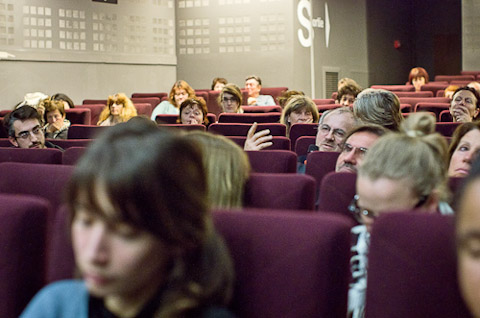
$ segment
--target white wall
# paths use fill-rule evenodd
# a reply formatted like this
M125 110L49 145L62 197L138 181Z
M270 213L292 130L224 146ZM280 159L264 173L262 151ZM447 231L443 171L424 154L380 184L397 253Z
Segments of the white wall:
M462 59L463 61L462 70L480 70L480 44L479 46L480 40L480 2L477 0L462 0Z

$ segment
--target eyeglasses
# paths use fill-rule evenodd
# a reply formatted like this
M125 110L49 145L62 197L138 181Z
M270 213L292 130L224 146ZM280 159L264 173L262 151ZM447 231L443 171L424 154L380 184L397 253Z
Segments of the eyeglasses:
M33 135L37 136L42 134L43 132L40 126L38 125L31 130L29 131L24 131L20 132L18 136L15 136L15 138L20 138L25 140L31 138L32 134Z
M326 124L321 124L318 129L322 134L326 135L332 131L333 131L333 134L335 137L340 139L344 137L346 133L345 132L344 130L339 128L335 128L335 129Z
M362 208L358 206L359 195L357 193L352 200L348 207L349 212L351 212L355 218L359 223L363 223L362 216L371 219L376 219L378 216L378 214L367 209L362 209ZM422 195L417 203L414 207L414 209L418 208L425 204L428 199L429 195Z
M223 102L228 104L229 102L234 103L238 102L237 101L236 99L232 98L228 98L224 97L223 100Z
M361 157L365 156L368 150L368 148L364 147L355 147L348 143L344 143L342 147L342 152L347 153L349 153L353 151L354 150L356 154L360 156Z

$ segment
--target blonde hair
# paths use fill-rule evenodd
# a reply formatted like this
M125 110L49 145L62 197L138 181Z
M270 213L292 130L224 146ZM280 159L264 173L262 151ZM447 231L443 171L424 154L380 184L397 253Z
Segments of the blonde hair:
M235 143L226 137L209 133L196 131L188 134L189 137L198 143L203 150L203 163L207 177L208 191L208 198L210 203L213 208L241 208L243 205L244 188L250 172L250 164L247 154Z
M397 131L399 130L401 124L404 120L400 110L400 102L397 96L393 93L389 91L381 89L373 89L369 88L364 90L358 94L353 106L354 114L357 118L366 123L378 124L392 130Z
M435 119L432 115L425 113L414 113L402 124L400 132L395 133L391 132L379 139L367 153L363 162L358 171L359 175L374 180L381 178L396 180L407 180L411 182L413 192L419 196L428 196L434 190L438 190L440 200L448 200L448 191L446 186L448 161L447 150L447 143L444 137L435 132Z
M126 122L131 118L137 116L137 111L132 101L123 93L119 93L114 95L110 95L108 98L106 107L102 111L99 117L99 121L97 123L98 126L110 116L110 107L114 104L122 104L123 106L122 111L121 109L120 116L121 122Z
M242 107L241 106L243 102L242 92L238 86L232 83L227 83L223 88L218 96L217 102L221 108L223 113L224 112L225 112L224 104L223 103L224 93L226 93L231 94L238 104L237 108L236 113L243 113L244 111Z
M280 119L280 123L287 125L287 135L289 131L291 126L291 125L288 119L291 113L305 108L312 113L313 123L317 123L319 119L319 114L318 109L315 103L308 97L300 95L294 95L288 99L287 103L284 108Z

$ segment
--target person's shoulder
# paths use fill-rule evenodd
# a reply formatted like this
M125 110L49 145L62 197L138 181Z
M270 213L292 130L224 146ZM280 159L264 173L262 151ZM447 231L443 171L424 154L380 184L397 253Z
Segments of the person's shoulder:
M58 317L67 318L72 317L78 317L80 318L87 317L88 311L88 292L83 281L75 280L66 280L53 283L45 287L37 293L20 317L23 318L28 318L33 317L38 318L49 317L53 318Z
M57 149L63 152L64 151L65 151L64 149L57 145L56 145L49 141L45 141L45 147L48 148Z
M257 104L260 106L274 106L275 104L275 102L272 96L270 95L259 95L257 98Z

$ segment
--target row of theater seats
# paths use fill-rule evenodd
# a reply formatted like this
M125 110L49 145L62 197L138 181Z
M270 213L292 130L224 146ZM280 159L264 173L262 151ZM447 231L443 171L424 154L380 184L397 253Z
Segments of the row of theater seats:
M214 211L213 215L216 228L224 237L233 259L236 273L236 282L231 309L239 317L345 317L349 279L350 229L353 224L349 219L323 211L313 214L307 214L301 211L288 211L272 209L246 209L237 212L227 211ZM411 212L407 213L390 213L378 218L373 228L369 256L369 266L366 317L420 318L429 317L443 318L460 317L469 317L459 293L457 280L452 217ZM48 201L37 196L1 193L0 198L2 205L0 212L0 279L2 286L0 293L0 317L17 317L34 294L44 285L54 281L73 277L74 261L67 228L67 209L63 206L55 210Z

